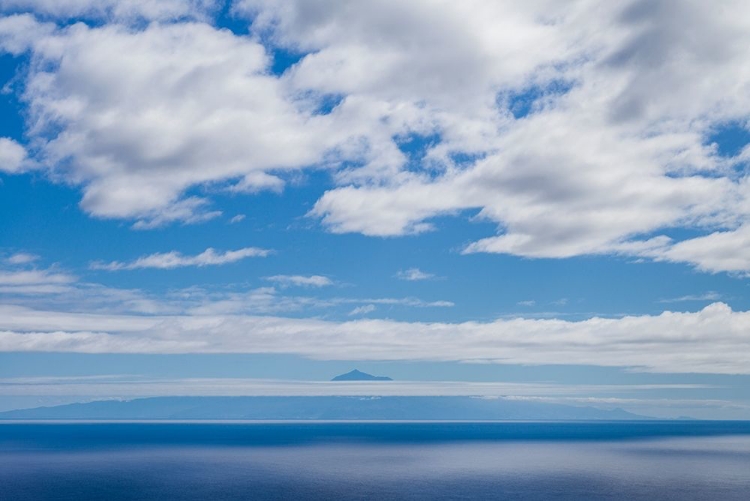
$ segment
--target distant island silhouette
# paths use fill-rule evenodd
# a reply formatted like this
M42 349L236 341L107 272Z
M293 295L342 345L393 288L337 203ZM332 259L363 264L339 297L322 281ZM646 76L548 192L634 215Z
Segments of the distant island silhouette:
M393 379L389 377L383 376L375 376L355 369L347 373L339 375L331 379L331 381L392 381Z
M249 396L217 397L153 397L125 401L109 400L0 412L0 420L237 420L411 420L487 421L508 420L638 420L649 419L618 409L608 410L548 403L464 396Z

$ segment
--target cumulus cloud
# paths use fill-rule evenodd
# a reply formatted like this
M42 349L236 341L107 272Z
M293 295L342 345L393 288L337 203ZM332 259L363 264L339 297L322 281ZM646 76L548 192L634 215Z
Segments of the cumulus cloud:
M750 272L750 224L744 224L735 230L714 232L708 235L679 242L654 254L656 259L677 262L687 262L693 264L700 270L715 273L724 271L747 276Z
M394 237L436 230L435 216L473 217L494 223L498 230L466 245L463 252L499 253L538 258L560 258L596 254L624 255L686 263L708 272L750 272L745 243L750 211L749 147L728 158L716 142L715 133L730 124L747 128L750 117L750 6L741 0L702 1L576 0L562 4L553 0L447 2L374 0L369 2L281 0L240 0L232 8L252 26L250 36L239 36L200 21L215 5L209 1L105 1L98 5L80 0L32 2L13 0L6 9L55 16L86 15L96 9L110 13L115 23L42 23L32 15L8 15L0 23L0 45L10 53L29 52L32 61L23 75L23 101L27 106L33 160L52 177L82 187L82 208L93 216L133 220L136 228L151 228L174 222L199 222L217 216L205 187L247 194L263 190L281 191L290 171L311 168L329 168L334 183L308 212L332 232ZM279 75L272 73L272 52L280 47L301 54L301 60ZM162 22L124 24L130 13ZM698 237L667 238L685 227L698 232ZM411 140L426 142L422 152L407 151Z
M3 137L0 137L0 172L17 173L23 171L24 165L27 155L25 148L15 141L11 139Z
M330 119L300 109L283 82L269 74L270 57L257 41L200 23L187 22L174 24L151 24L141 30L115 25L92 27L79 23L25 40L33 60L26 75L24 98L29 107L29 132L38 139L40 163L69 182L83 186L82 209L97 217L137 219L137 228L151 228L175 221L198 222L219 214L208 209L209 200L198 196L183 198L189 187L214 183L239 184L244 190L278 188L279 179L269 186L267 170L295 169L319 162L333 135L326 125ZM17 39L17 25L30 23L28 16L11 16L0 33L4 48Z
M270 250L253 247L249 247L231 251L219 252L210 247L198 255L186 256L176 251L165 253L156 253L141 257L131 262L122 262L116 261L108 263L94 262L90 264L90 269L113 271L141 269L171 269L183 267L196 267L213 266L227 264L251 257L265 257L271 254Z
M396 275L396 277L402 280L411 281L415 281L426 280L434 278L434 274L429 273L421 271L419 268L410 268L405 270L399 270Z
M0 51L9 53L15 56L17 56L29 50L37 39L41 37L48 36L55 31L56 27L51 23L42 23L38 21L31 15L12 15L8 16L0 16ZM0 6L0 15L2 12L2 6Z
M697 312L665 312L658 315L627 316L620 318L592 318L580 321L514 319L489 322L441 323L402 322L387 320L357 320L345 322L246 315L163 316L82 314L45 311L6 305L0 306L0 351L48 351L94 353L287 353L328 360L423 360L468 361L513 364L562 364L628 367L658 372L749 374L750 362L749 312L735 312L725 304L714 303Z
M291 286L314 287L321 287L333 285L333 281L329 278L324 276L318 275L305 276L301 275L275 275L273 276L266 277L266 280L276 283L280 286L285 287Z
M406 6L385 0L346 8L338 1L312 7L300 1L274 2L248 0L240 4L259 15L255 22L274 30L279 42L315 51L294 68L293 78L304 86L347 95L346 102L378 104L388 119L404 124L414 134L437 134L441 139L424 155L421 168L402 157L392 171L368 169L365 175L343 177L351 183L328 191L310 212L333 232L358 232L379 237L411 234L433 229L431 217L471 210L498 225L498 234L467 245L466 251L560 258L586 254L623 253L645 255L643 236L671 227L735 226L745 218L746 189L726 171L732 160L722 159L705 139L724 122L746 121L750 111L746 90L750 84L746 46L750 32L743 2L725 1L722 9L699 2L569 2L563 7L553 2L460 2L435 8L427 2L411 2ZM674 261L695 263L679 248L670 255ZM455 155L478 159L459 164ZM715 265L725 270L731 263L724 261ZM358 64L367 59L367 70ZM408 108L419 101L419 110Z

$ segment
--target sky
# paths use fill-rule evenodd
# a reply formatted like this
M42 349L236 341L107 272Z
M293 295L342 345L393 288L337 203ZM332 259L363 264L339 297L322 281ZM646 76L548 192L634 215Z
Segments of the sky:
M0 3L0 410L100 399L162 395L351 394L353 387L325 381L355 368L398 380L355 389L372 395L483 395L623 409L650 416L750 419L750 58L750 4L740 0L511 1L179 0L5 0Z

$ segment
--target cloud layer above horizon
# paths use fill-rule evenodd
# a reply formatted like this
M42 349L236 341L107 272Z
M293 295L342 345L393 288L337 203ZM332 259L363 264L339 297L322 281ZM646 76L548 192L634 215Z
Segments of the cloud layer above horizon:
M593 318L581 321L515 318L491 322L439 323L403 322L370 319L339 322L308 318L303 319L194 311L190 314L164 315L101 314L43 311L16 306L0 306L0 351L175 354L184 353L258 353L293 354L324 360L409 360L542 365L549 364L625 367L652 372L750 374L750 340L747 335L750 312L734 312L724 303L714 303L695 313L665 312L656 316L646 315L617 318Z

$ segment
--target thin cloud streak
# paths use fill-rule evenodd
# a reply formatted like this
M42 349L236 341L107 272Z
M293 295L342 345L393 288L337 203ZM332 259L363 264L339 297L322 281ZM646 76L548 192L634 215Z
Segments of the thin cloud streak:
M697 295L686 295L678 297L672 298L668 298L662 299L657 302L661 303L668 303L687 302L714 301L718 301L722 299L722 295L717 292L711 291L703 294Z
M38 260L39 256L31 254L25 253L16 253L7 258L6 261L8 264L15 265L20 265L29 264Z
M434 274L429 273L421 271L419 268L410 268L405 270L399 270L396 275L396 277L402 280L411 281L417 281L426 280L434 278Z
M171 269L185 267L198 267L222 265L236 262L251 257L266 257L272 252L271 250L252 247L248 247L236 250L228 251L222 253L210 248L195 256L186 256L176 251L165 253L156 253L139 258L131 262L124 262L114 261L109 263L93 262L88 267L93 270L100 270L113 271L143 269Z
M349 316L363 315L374 312L377 309L375 305L371 304L361 306L354 308L350 313L349 311Z
M631 385L571 385L548 383L487 382L437 381L343 382L230 378L165 378L157 379L128 376L97 376L89 378L49 377L10 378L0 379L0 396L42 395L47 396L78 396L83 395L104 397L169 396L173 395L196 396L486 396L503 397L514 395L518 398L594 398L576 396L587 396L593 394L647 392L657 390L687 390L708 388L704 385L679 384Z
M276 283L280 286L285 287L291 286L314 287L323 287L333 285L333 281L327 277L319 275L306 276L300 275L276 275L264 278L267 280Z

